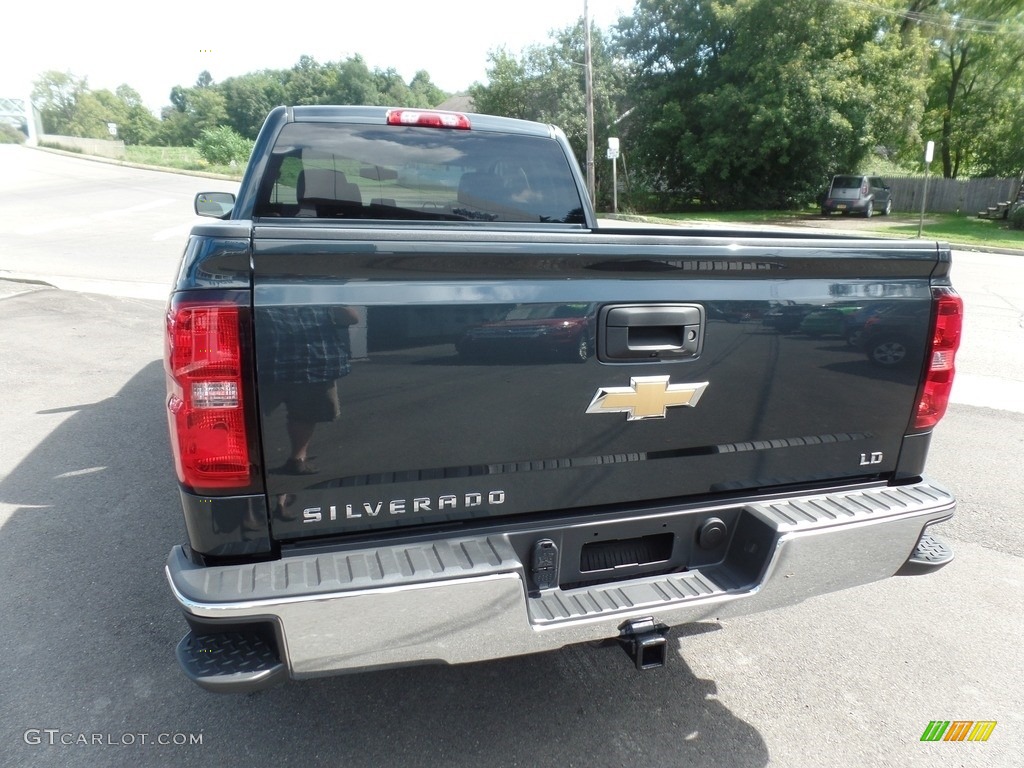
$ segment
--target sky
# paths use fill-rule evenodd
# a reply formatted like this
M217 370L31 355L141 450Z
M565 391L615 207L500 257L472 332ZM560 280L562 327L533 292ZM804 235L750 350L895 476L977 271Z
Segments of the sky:
M584 0L429 0L384 0L312 2L207 0L203 2L85 4L79 0L48 0L41 4L19 3L4 9L4 41L0 46L0 97L28 97L34 80L47 70L67 71L87 79L90 90L111 89L125 82L137 90L154 114L168 103L172 86L193 86L199 73L208 69L216 82L252 71L291 68L304 53L322 63L360 54L370 68L395 68L407 83L420 68L427 71L435 85L448 92L461 92L474 82L486 82L487 53L503 46L517 55L528 45L550 43L549 32L571 25L583 14ZM633 0L587 0L593 24L605 30L632 11Z

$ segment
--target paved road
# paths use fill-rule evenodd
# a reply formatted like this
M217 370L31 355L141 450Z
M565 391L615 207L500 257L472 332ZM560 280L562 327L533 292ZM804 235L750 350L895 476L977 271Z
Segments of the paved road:
M951 566L928 578L889 580L768 614L706 624L674 637L671 666L639 676L617 648L574 648L546 655L452 668L417 668L294 684L246 697L215 697L192 687L178 671L171 650L184 629L159 571L167 550L182 538L162 412L161 301L134 297L130 283L166 283L191 216L187 200L206 180L135 171L16 149L24 170L0 191L0 211L19 204L17 220L0 218L0 270L30 259L32 268L100 280L106 295L0 281L0 646L0 765L499 766L1014 766L1024 748L1024 663L1020 651L1024 597L1021 468L1024 464L1024 420L1018 395L1024 373L1024 259L958 253L954 277L970 312L959 374L968 380L935 436L929 469L960 497L959 515L944 527L959 556ZM918 739L930 720L998 720L989 742L923 744ZM66 194L58 217L48 188L65 180L80 191ZM6 171L12 152L0 146L0 170ZM71 226L45 228L52 214ZM124 212L168 197L172 202Z
M196 218L191 207L198 191L237 191L237 183L178 174L154 172L12 145L0 145L0 244L0 276L41 276L62 287L156 298L165 296L189 231Z

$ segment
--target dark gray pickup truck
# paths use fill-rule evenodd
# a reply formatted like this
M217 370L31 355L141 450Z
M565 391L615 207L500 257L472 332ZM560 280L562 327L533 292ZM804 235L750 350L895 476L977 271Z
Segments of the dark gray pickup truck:
M599 227L568 143L553 126L480 115L362 107L281 107L269 114L236 197L208 192L196 198L196 211L218 219L193 228L167 310L168 416L188 540L169 554L165 574L191 628L176 651L185 673L210 691L251 691L280 681L421 663L461 663L543 651L586 641L620 642L639 669L662 665L670 626L773 608L898 574L926 573L948 563L952 551L928 528L954 514L951 493L922 476L931 433L947 406L963 308L949 283L950 251L934 243L765 232Z

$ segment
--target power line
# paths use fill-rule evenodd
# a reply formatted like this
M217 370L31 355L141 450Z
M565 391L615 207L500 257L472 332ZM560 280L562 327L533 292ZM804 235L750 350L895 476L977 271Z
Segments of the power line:
M853 7L857 7L883 14L946 30L991 35L1010 34L1024 36L1024 24L1015 24L1009 20L999 21L976 19L960 15L947 14L924 11L900 10L883 6L864 0L833 0L833 2Z

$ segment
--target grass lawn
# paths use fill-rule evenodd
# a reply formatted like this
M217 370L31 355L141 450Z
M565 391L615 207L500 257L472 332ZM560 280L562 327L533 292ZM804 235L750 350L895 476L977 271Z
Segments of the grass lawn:
M207 172L228 175L240 179L244 170L244 164L234 167L208 164L201 156L198 150L193 147L130 146L129 146L125 146L126 159L130 162L158 167Z
M807 211L732 211L724 212L696 211L683 213L661 213L649 217L661 220L687 222L728 222L761 224L786 224L801 220L808 216Z
M888 217L876 216L869 220L834 216L826 220L810 211L789 211L704 212L660 214L650 219L668 222L708 222L792 225L854 231L879 236L917 238L919 217L913 214L894 214ZM952 214L926 214L922 235L923 239L944 241L959 245L1019 249L1024 250L1024 230L1011 230L1004 221L979 219L975 216Z
M1011 230L1005 221L980 219L975 216L969 216L950 214L940 215L926 215L922 236L928 239L948 241L957 244L1024 249L1024 230ZM891 227L879 234L892 234L904 237L916 237L919 224L915 222L911 224L900 224Z

